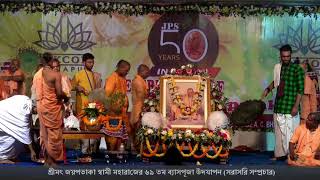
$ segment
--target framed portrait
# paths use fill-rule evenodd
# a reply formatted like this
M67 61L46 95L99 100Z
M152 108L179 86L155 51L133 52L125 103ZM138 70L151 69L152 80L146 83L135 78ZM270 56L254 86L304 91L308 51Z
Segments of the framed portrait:
M199 76L165 76L160 78L160 112L165 120L165 124L174 128L182 128L180 129L188 128L193 129L206 128L208 115L210 112L211 107L210 102L210 79Z

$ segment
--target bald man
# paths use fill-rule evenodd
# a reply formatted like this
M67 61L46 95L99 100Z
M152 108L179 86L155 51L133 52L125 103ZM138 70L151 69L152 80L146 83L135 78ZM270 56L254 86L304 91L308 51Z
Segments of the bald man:
M126 95L127 91L127 87L126 76L130 70L130 63L124 60L120 60L117 64L115 72L114 72L106 79L105 88L105 92L107 97L111 96L115 93L122 93L122 94ZM128 99L128 98L129 97L125 96L125 104L122 108L122 111L121 116L123 120L124 124L123 128L116 132L110 130L104 129L104 133L109 136L106 139L108 149L112 151L117 151L119 148L122 142L123 142L128 139L128 134L130 131L130 125L129 121L127 117Z
M136 137L136 132L139 127L141 124L140 117L144 103L144 101L147 96L148 91L148 87L146 82L145 79L149 76L150 72L150 68L144 64L140 64L142 65L139 65L137 70L137 74L133 80L132 83L132 105L133 105L131 114L130 118L131 132L130 131L131 149L132 153L137 153L139 145L137 144Z

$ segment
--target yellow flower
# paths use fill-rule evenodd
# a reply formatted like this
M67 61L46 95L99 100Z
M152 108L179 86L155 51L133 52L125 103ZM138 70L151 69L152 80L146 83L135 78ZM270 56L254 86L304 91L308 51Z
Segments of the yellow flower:
M170 129L168 131L168 136L171 137L173 136L173 131L174 130Z

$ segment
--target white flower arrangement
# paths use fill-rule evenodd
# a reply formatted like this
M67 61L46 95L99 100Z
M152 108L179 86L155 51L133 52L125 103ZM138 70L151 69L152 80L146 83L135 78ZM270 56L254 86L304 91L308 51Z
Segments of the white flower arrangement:
M88 108L93 109L97 108L96 107L96 103L89 103L88 106Z

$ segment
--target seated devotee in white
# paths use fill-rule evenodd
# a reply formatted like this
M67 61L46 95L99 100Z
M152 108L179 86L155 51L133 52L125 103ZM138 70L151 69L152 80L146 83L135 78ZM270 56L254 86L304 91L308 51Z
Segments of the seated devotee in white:
M0 101L0 163L15 163L11 160L14 160L18 156L20 152L24 150L24 144L28 145L31 153L31 159L35 160L36 155L32 147L32 143L30 135L30 120L31 120L30 116L32 109L32 102L30 98L26 96L22 95L16 95L7 99Z

